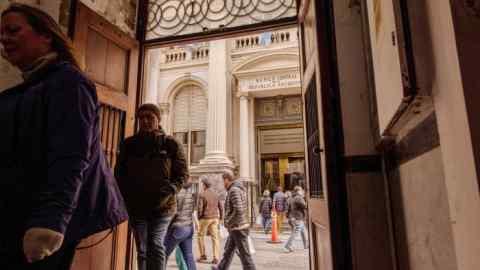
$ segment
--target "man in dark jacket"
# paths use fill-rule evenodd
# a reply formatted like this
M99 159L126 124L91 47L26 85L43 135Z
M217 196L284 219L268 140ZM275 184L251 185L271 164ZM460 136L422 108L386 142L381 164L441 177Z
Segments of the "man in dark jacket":
M208 232L212 239L213 257L212 264L217 264L220 256L219 230L218 232L219 221L223 219L223 205L217 193L211 187L211 183L207 176L201 176L200 181L204 187L204 191L199 195L198 214L199 222L198 243L200 254L199 261L206 261L207 259L205 249L205 234Z
M293 252L292 245L293 242L299 233L301 235L304 247L306 250L308 247L308 241L306 236L305 227L306 210L307 210L306 204L305 200L303 196L303 189L299 186L295 186L292 195L293 196L289 199L287 215L289 221L293 226L292 232L287 242L284 247L286 252Z
M137 114L139 125L139 133L126 139L121 148L115 172L131 218L131 223L134 230L137 247L139 270L162 270L166 268L166 256L164 244L165 235L169 224L176 211L176 194L180 189L188 176L187 164L182 147L173 137L165 135L160 126L161 115L158 106L151 104L144 104L138 109Z
M225 216L224 223L229 232L229 235L225 244L223 257L218 266L212 266L213 270L227 270L231 264L235 251L238 250L240 259L244 270L255 270L256 268L251 255L248 242L250 224L247 216L248 210L248 202L246 189L241 181L235 180L232 172L228 171L223 174L224 185L227 190L227 195L225 205Z

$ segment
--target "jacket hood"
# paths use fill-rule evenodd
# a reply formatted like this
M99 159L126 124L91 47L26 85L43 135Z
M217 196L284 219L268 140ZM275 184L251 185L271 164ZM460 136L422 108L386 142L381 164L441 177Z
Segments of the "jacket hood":
M296 191L292 192L292 198L295 197L302 197L303 199L304 196L302 192L294 192Z
M245 186L243 184L240 180L235 180L232 184L229 189L233 187L237 187L241 189L241 190L245 192L246 190Z

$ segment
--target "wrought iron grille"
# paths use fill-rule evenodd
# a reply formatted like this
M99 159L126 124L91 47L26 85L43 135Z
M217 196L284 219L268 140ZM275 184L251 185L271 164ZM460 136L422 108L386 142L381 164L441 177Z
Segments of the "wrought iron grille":
M312 79L305 94L306 123L307 139L308 167L308 177L310 197L313 198L319 198L323 197L323 188L321 166L321 158L319 150L320 149L319 140L318 108L317 105L317 91L315 79ZM312 78L316 78L314 74Z
M149 0L147 31L147 40L152 39L203 32L217 29L228 28L270 21L283 18L287 18L296 16L296 0Z

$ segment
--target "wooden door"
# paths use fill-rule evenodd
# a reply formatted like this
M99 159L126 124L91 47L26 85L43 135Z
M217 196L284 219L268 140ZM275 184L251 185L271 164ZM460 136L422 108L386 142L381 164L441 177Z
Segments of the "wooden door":
M304 101L304 112L306 124L305 140L306 144L307 185L308 197L311 256L311 269L325 270L342 269L351 269L351 264L348 234L348 215L346 204L345 180L342 167L343 151L343 137L340 113L339 94L337 80L333 24L332 5L331 1L322 0L318 1L306 0L300 6L299 18L301 38L302 62L302 94Z
M79 55L80 61L86 73L95 83L101 107L100 115L101 135L101 143L112 169L115 164L120 142L124 137L132 135L134 128L134 114L137 94L136 90L139 46L136 40L124 34L118 29L82 4L78 3L76 14L76 19L73 39L75 47ZM81 242L77 251L72 270L124 270L127 253L127 242L129 242L128 226L125 222L112 231L102 232L85 239Z

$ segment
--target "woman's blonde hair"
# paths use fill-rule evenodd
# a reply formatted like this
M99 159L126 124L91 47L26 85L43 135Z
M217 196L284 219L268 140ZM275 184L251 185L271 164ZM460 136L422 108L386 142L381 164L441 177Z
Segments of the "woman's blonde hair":
M39 9L25 4L13 3L2 12L2 17L9 13L13 12L22 14L26 19L28 23L37 33L51 38L51 49L58 54L58 60L66 61L81 69L79 62L75 54L75 50L71 41L63 32L59 25L55 21L52 17L45 12Z

